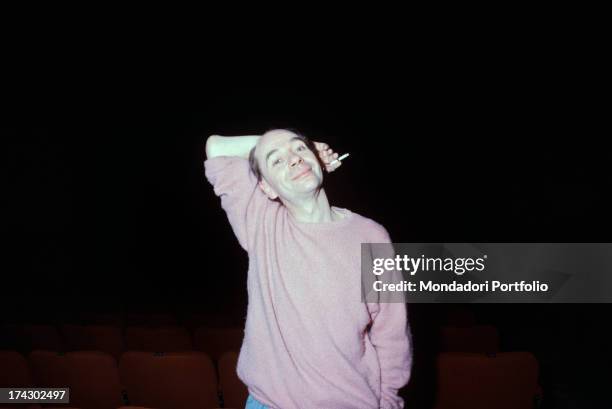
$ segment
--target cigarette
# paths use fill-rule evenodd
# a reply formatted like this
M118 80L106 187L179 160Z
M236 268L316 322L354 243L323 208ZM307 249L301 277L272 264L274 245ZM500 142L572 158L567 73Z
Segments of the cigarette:
M347 154L344 154L333 161L332 162L331 161L329 165L334 165L336 162L341 161L348 157L349 155L349 153L345 153Z

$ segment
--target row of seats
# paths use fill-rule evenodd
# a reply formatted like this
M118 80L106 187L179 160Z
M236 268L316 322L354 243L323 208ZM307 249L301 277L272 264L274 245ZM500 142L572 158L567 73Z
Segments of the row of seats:
M66 323L78 325L109 325L122 327L133 326L158 327L163 326L183 326L193 330L199 327L213 327L220 328L244 325L244 317L238 317L225 314L211 313L200 313L194 312L178 314L168 313L107 313L77 312L67 316L60 316L53 318L43 318L39 315L29 318L37 321L33 322L26 318L21 318L18 322L28 322L41 324Z
M122 331L120 327L96 325L83 326L75 325L64 325L58 328L48 325L28 325L5 327L0 332L5 340L12 340L1 347L29 351L37 349L60 351L96 350L109 353L118 359L125 350L138 350L152 352L172 352L190 350L198 350L208 353L215 361L225 350L239 350L243 339L243 330L239 328L197 328L192 336L185 327L161 327L157 328L141 327L129 327ZM440 352L471 352L494 353L499 352L500 339L498 331L495 327L486 325L477 325L466 327L452 327L448 326L440 328Z
M123 352L129 350L135 350L153 352L174 352L195 350L205 352L216 361L223 352L230 350L239 350L244 336L244 330L240 328L198 328L192 335L186 328L177 326L152 328L148 327L128 327L124 330L117 326L94 325L83 326L77 325L62 325L59 329L50 325L30 325L18 326L5 326L0 329L0 348L19 350L27 354L31 350L70 351L93 350L105 352L119 359Z
M112 356L102 352L88 351L61 353L49 351L32 351L27 359L15 351L0 351L0 387L70 387L70 404L83 409L115 409L127 404L162 409L195 409L216 408L222 406L229 408L243 408L249 392L236 375L238 354L234 351L225 353L220 358L218 364L219 376L217 376L212 360L208 355L196 351L164 354L130 351L124 353L118 363Z
M176 313L162 312L153 313L135 312L101 312L71 311L70 313L47 319L43 318L44 312L40 312L29 319L24 316L16 322L26 322L35 323L31 319L39 324L43 323L47 324L54 323L82 325L110 325L124 328L130 326L160 327L165 326L183 326L192 331L199 327L219 328L232 327L239 327L244 325L244 314L235 314L208 312L180 312ZM478 325L474 312L466 308L456 307L445 312L442 319L443 325L458 327Z
M207 355L197 352L158 354L131 351L124 354L118 364L107 354L96 352L77 352L62 354L46 351L33 351L27 359L13 351L0 351L0 387L23 387L35 385L42 387L71 387L71 404L83 409L115 409L126 403L156 409L194 409L215 408L222 404L227 408L243 408L248 392L236 375L237 352L225 353L219 361L219 378L216 377L212 362ZM538 363L534 356L527 352L505 352L492 355L469 353L440 353L437 359L437 395L435 409L531 409L538 394ZM223 403L217 400L219 390L223 399Z
M496 353L500 351L500 337L499 332L496 327L488 325L461 326L463 327L447 326L441 327L439 333L439 351L444 352L466 352L492 354Z
M451 352L439 354L437 358L437 388L435 409L533 409L541 398L541 390L538 383L539 365L535 357L530 352L506 352L493 355Z
M164 311L150 312L120 311L95 312L91 311L77 311L73 310L61 312L49 312L41 311L31 312L26 316L19 318L17 314L12 314L19 322L27 322L33 319L38 323L68 323L82 325L110 325L123 327L130 326L175 326L180 325L192 329L199 327L215 327L242 326L244 322L244 312L226 311L220 312L187 310L183 307L181 311L171 312ZM441 317L443 325L456 326L472 326L478 323L477 317L471 309L463 306L453 306L442 313Z
M489 325L478 325L473 313L466 309L455 309L448 312L446 325L439 328L438 342L437 377L437 404L434 409L462 409L497 408L504 409L541 407L544 392L538 382L539 366L535 356L527 352L501 352L500 334L496 327Z

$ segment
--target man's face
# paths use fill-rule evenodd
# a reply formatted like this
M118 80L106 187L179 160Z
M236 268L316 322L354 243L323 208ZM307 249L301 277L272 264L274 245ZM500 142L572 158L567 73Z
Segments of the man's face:
M291 201L314 194L321 185L323 178L323 174L317 157L296 134L285 130L276 130L264 134L257 144L255 154L263 178L259 187L272 199L278 198Z

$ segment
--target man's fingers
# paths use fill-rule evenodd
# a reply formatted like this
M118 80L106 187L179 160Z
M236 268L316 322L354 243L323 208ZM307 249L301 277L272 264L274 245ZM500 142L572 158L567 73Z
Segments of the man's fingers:
M331 163L338 158L338 154L336 153L332 153L334 154L328 154L326 157L326 163Z
M341 161L336 160L338 157L338 155L339 154L335 153L329 157L329 162L326 162L326 166L325 167L328 172L332 172L334 171L342 165Z
M321 152L321 158L327 163L328 160L331 161L337 158L337 153L333 153L333 150L329 149L328 150Z
M330 173L338 169L342 164L341 162L337 162L332 165L328 165L326 166L326 170Z
M332 150L326 143L320 142L315 142L315 147L317 148L318 152L317 152L320 158L324 165L326 171L331 172L337 169L341 164L341 162L336 160L340 155Z
M328 149L329 147L329 145L325 143L321 142L315 142L315 146L318 151L324 151Z
M332 159L329 158L332 158L332 154L330 154L330 149L329 149L327 150L326 150L319 152L319 155L323 162L325 163L329 163Z

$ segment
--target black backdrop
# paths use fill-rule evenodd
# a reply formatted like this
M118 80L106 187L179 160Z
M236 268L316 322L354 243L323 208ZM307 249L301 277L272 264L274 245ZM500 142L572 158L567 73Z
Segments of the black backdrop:
M69 311L91 308L146 308L162 310L192 304L204 310L231 311L242 318L246 307L246 256L234 238L217 199L203 175L204 141L208 134L232 135L264 132L275 127L290 127L351 155L340 170L326 178L331 204L348 208L384 224L395 242L483 242L611 242L609 155L602 139L608 135L600 129L603 106L589 94L586 83L564 83L561 78L544 75L473 72L448 76L442 71L426 76L387 76L380 72L370 78L314 79L308 77L279 86L253 80L243 86L228 77L208 85L177 82L163 87L150 78L137 84L88 78L66 90L60 85L39 84L7 101L3 123L8 182L4 191L4 230L8 240L3 258L3 318L43 316L57 307ZM507 348L537 351L551 396L559 402L603 396L610 356L609 305L501 305L474 306L480 320L498 325ZM419 304L411 309L417 351L433 350L433 332L443 307Z

